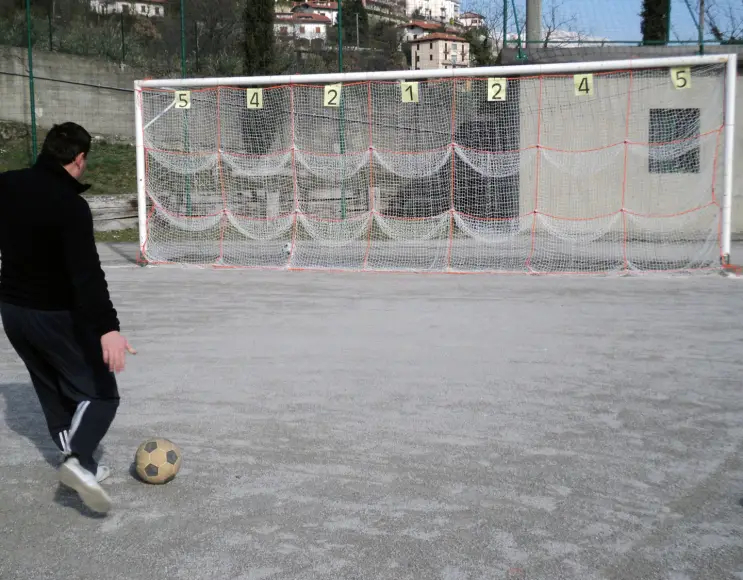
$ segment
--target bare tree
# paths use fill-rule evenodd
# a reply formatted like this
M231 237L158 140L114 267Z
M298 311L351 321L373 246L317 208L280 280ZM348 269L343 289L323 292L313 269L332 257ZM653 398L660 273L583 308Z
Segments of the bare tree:
M585 35L578 28L578 18L576 13L565 13L565 2L562 0L550 0L546 9L543 13L543 47L547 48L550 46L560 46L569 43L580 42Z
M504 17L502 1L497 0L473 0L469 5L469 11L476 13L484 17L485 23L481 31L488 46L492 47L492 52L495 55L501 51L504 45L503 32ZM515 22L513 15L509 15L509 22Z
M740 0L705 0L705 12L706 26L714 38L719 42L725 44L736 44L743 43L743 2Z

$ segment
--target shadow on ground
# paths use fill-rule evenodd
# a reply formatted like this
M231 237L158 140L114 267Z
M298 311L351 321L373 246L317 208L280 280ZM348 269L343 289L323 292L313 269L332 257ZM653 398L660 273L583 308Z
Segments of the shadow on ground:
M47 463L56 469L61 464L61 454L53 442L46 425L46 421L32 385L28 383L8 383L0 385L0 394L3 398L5 403L5 422L11 430L33 443ZM76 509L82 515L93 518L99 518L103 516L87 508L73 490L59 485L55 493L54 502L63 506ZM104 451L102 444L96 452L96 459L99 460Z
M5 422L10 429L33 443L47 462L55 468L60 464L60 452L53 442L46 426L46 422L34 389L30 383L12 383L0 385L0 391L5 403Z

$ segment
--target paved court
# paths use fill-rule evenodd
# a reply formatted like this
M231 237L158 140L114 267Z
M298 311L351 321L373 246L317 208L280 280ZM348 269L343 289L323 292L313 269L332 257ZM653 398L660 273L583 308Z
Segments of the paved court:
M56 458L26 374L0 332L0 579L5 580L73 579L358 580L723 580L743 579L743 403L742 325L743 280L717 276L583 277L476 276L236 271L133 267L130 245L101 247L108 277L126 334L140 351L120 378L123 405L103 448L103 460L115 470L106 485L116 504L107 518L94 516L56 483ZM185 462L178 478L167 486L146 486L128 473L136 446L150 435L169 437L183 448Z

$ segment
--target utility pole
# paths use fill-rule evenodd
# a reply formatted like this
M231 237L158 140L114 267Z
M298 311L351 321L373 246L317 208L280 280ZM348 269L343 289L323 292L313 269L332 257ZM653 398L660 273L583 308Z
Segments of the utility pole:
M538 47L541 41L542 31L541 27L542 15L542 0L527 0L526 5L526 31L527 53L532 45Z
M699 5L699 24L698 31L699 53L700 55L704 54L704 31L705 9L705 0L700 0Z

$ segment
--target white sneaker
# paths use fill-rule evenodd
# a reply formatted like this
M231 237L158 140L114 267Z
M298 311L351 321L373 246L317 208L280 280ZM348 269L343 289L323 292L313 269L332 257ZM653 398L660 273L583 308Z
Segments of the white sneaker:
M59 469L59 478L61 483L75 490L79 495L86 506L95 511L101 513L107 512L111 507L111 501L109 497L97 481L97 474L95 476L90 472L82 467L76 457L72 457L65 461Z
M98 465L96 476L96 481L99 483L103 481L108 478L111 474L111 470L109 467L102 465Z

